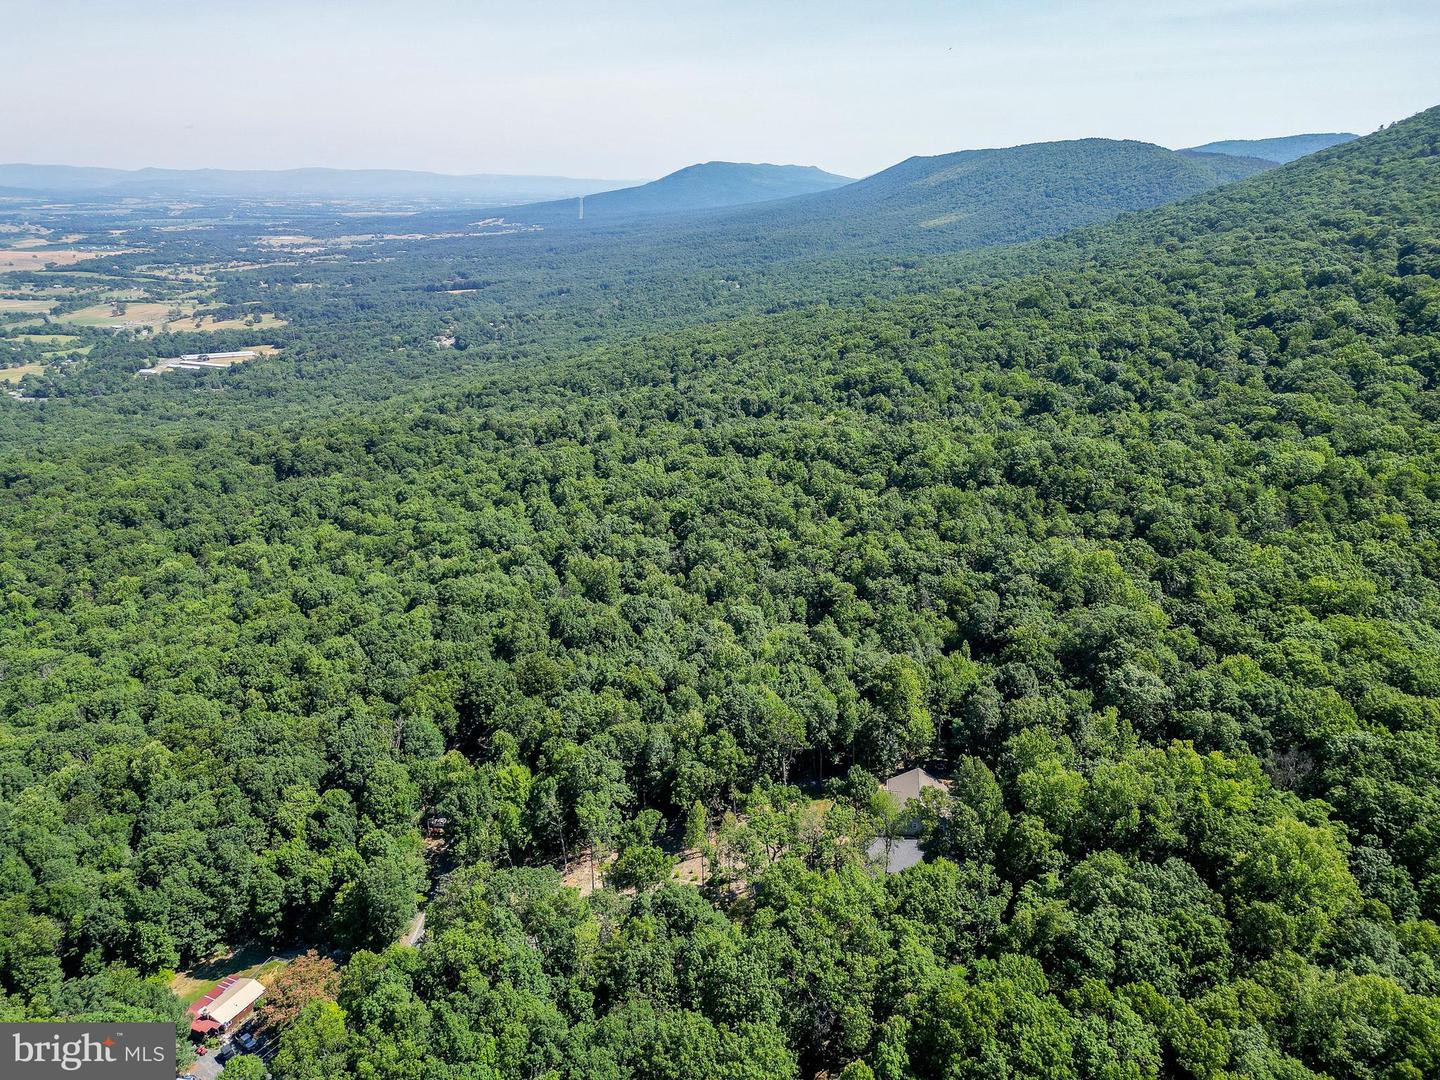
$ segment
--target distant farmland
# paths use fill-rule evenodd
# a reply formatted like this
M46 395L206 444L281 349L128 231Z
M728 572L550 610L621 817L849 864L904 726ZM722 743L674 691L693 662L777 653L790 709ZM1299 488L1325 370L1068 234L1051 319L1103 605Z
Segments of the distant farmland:
M71 249L29 250L0 249L0 273L16 270L38 270L50 266L70 266L87 260L110 257L127 253L122 249L103 251L82 251Z

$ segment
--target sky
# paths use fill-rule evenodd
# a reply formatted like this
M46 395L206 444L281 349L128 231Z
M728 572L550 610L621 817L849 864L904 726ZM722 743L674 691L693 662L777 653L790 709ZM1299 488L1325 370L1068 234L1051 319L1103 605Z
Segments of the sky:
M321 166L646 179L706 159L810 164L851 176L864 176L912 155L1088 136L1140 139L1178 148L1218 139L1348 130L1363 134L1440 102L1440 0L891 0L882 4L844 0L667 0L511 0L284 0L0 0L0 161L121 167L279 168Z

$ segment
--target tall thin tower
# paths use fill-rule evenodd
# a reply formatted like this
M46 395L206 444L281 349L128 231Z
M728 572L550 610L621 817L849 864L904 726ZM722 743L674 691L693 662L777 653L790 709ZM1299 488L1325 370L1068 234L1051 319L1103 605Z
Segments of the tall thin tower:
M584 196L583 194L578 197L579 209L578 220L583 221L584 219Z

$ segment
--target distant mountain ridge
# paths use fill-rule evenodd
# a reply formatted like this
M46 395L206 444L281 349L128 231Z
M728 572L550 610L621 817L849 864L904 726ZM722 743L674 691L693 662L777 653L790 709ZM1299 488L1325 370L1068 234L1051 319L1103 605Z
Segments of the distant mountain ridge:
M505 208L501 212L508 222L542 225L544 232L518 237L501 248L487 243L484 256L504 262L485 274L502 274L513 284L521 280L548 281L555 270L556 252L563 252L567 273L574 275L624 263L632 274L694 274L701 266L727 275L813 260L929 255L1025 242L1108 221L1120 215L1173 202L1278 167L1272 162L1213 154L1185 154L1144 142L1086 139L911 158L864 179L817 192L750 204L656 215L596 213L609 200L627 200L666 188L666 181L586 198L582 225L576 200ZM425 227L436 230L459 229L474 218L458 211L428 215ZM311 224L310 229L355 230L383 225L350 219L329 225ZM671 175L677 179L705 172L703 166Z
M1332 146L1355 140L1360 137L1352 133L1309 133L1275 138L1248 140L1228 140L1213 142L1190 148L1182 152L1189 153L1194 152L1256 158L1282 164Z
M1234 174L1232 178L1237 179L1277 167L1281 164L1272 160L1251 155L1228 154L1219 152L1193 149L1175 151L1184 157L1204 162L1223 174Z
M1182 154L1145 142L1085 139L911 158L853 184L802 198L739 210L712 221L712 234L763 237L773 247L832 252L893 249L950 250L1024 241L1105 220L1122 213L1168 203L1274 167L1271 162L1213 154Z
M453 199L494 204L524 202L569 197L633 185L636 181L541 176L494 174L454 175L411 170L304 168L284 170L171 169L151 168L128 170L97 167L21 164L0 164L0 188L38 193L115 197L136 196L177 196L244 197L299 196L322 198L410 198Z
M585 199L585 220L612 220L637 215L718 209L828 191L855 182L850 178L832 174L813 166L713 161L688 166L646 184L612 190ZM578 218L578 206L568 201L562 204L544 204L527 207L520 216L528 222Z

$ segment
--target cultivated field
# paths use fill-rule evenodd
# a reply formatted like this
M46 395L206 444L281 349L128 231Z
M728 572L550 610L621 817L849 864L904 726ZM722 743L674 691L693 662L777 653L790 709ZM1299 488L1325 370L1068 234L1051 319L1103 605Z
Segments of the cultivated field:
M142 326L161 327L168 321L175 305L162 302L130 302L126 301L123 314L114 314L114 309L110 303L99 303L57 317L57 321L82 326L117 328L132 328Z
M271 314L261 314L257 322L248 323L242 318L219 319L215 315L196 311L193 302L179 305L182 313L178 319L172 316L178 304L171 302L125 301L123 312L117 313L110 302L102 302L56 317L56 322L78 326L118 329L135 329L147 327L157 332L205 332L231 330L261 330L285 326L286 322Z
M37 363L31 363L7 368L0 368L0 381L18 384L25 375L39 375L43 373L43 366Z
M0 249L0 273L15 270L36 270L51 266L70 266L83 261L127 253L122 249L103 251L79 251L72 249L29 250Z
M41 299L8 299L0 298L0 314L7 313L19 313L36 314L47 313L55 306L53 301Z

